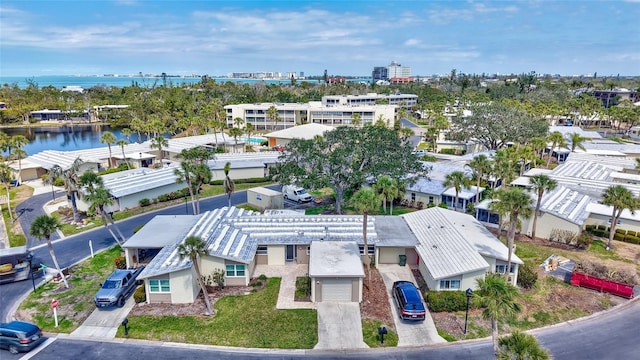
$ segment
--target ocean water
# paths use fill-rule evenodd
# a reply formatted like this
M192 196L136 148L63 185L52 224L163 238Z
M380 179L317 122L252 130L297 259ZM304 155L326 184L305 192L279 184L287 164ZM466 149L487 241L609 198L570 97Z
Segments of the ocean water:
M62 88L66 86L79 86L83 88L89 88L97 86L122 87L131 86L135 84L142 87L146 87L159 86L163 85L163 79L159 77L119 76L74 76L70 75L50 76L2 76L0 78L0 86L17 84L18 88L26 88L29 82L34 82L40 87L52 86L56 88ZM275 80L239 79L219 77L212 77L216 82L223 83L228 82L252 84L258 83L273 84L287 84L291 81L287 79ZM166 85L179 86L183 84L195 84L201 81L201 77L166 77ZM360 79L351 79L348 81L361 81L370 82L371 78L364 78ZM318 80L297 80L298 82L303 81L307 81L311 83L318 83Z

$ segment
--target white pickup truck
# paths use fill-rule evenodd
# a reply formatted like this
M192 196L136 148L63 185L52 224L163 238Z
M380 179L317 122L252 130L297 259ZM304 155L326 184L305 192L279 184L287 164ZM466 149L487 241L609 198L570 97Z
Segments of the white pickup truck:
M298 186L292 185L285 185L282 190L284 199L289 200L295 201L299 203L305 202L309 202L313 200L313 197L303 188Z

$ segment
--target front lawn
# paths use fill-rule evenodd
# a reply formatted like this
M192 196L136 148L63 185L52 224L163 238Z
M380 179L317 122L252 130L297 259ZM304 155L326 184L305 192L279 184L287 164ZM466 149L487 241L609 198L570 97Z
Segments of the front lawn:
M398 343L398 336L391 327L387 327L387 333L384 337L384 343L381 343L381 339L377 329L382 326L382 322L377 320L363 319L362 321L363 339L366 344L371 348L384 347L396 347Z
M214 317L198 316L129 316L129 337L140 339L239 347L257 348L312 349L318 341L317 311L309 309L275 310L281 278L269 278L265 289L248 295L226 296L217 301L214 306L216 313ZM116 336L124 338L124 330L120 327Z

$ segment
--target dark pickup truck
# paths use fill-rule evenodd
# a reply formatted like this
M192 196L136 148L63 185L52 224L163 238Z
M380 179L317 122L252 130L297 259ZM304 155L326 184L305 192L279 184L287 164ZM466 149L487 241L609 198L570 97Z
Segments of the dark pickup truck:
M138 284L136 278L145 267L141 266L135 269L119 270L114 271L101 286L101 288L95 296L93 301L98 308L104 307L108 307L116 305L120 308L124 306L127 298L134 292Z

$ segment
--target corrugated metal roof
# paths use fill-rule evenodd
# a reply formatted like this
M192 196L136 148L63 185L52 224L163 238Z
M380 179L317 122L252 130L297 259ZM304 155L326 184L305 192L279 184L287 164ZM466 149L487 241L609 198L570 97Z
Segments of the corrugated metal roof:
M165 186L176 183L178 177L174 172L177 167L165 167L160 169L140 168L102 175L104 187L109 190L111 195L117 198L147 190Z
M308 140L313 138L318 135L323 136L324 132L330 131L334 129L333 127L320 124L312 123L296 126L285 129L269 133L263 136L270 138L293 139L295 138Z
M464 234L457 228L461 225L450 219L455 212L435 207L411 213L400 216L406 220L408 225L417 238L419 243L416 249L431 275L435 279L441 279L470 272L488 269L489 265L480 254L475 246L471 244ZM487 236L484 232L472 236ZM475 221L470 215L470 220Z
M541 211L547 212L581 226L589 215L586 209L587 205L591 203L592 199L587 195L575 190L560 185L553 191L545 193L542 198L540 207Z
M177 239L184 238L188 232L201 217L202 215L158 215L153 218L141 229L137 232L122 245L123 248L162 248L176 243Z

